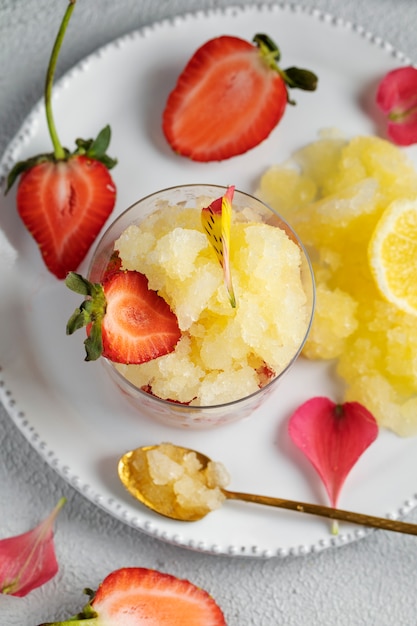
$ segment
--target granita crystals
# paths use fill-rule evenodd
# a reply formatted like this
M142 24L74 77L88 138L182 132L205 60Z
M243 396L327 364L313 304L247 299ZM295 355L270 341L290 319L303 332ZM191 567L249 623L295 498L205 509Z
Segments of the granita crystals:
M182 335L173 352L139 365L114 364L120 374L136 386L160 398L183 404L205 406L224 404L253 394L284 370L300 351L308 330L312 313L311 297L306 291L303 275L304 252L292 234L272 211L260 203L258 211L253 206L233 207L230 232L230 270L236 305L232 305L219 260L202 225L201 210L213 202L213 196L199 196L191 203L160 200L153 211L140 222L130 224L113 244L118 252L124 269L135 270L147 276L149 287L163 297L177 317Z

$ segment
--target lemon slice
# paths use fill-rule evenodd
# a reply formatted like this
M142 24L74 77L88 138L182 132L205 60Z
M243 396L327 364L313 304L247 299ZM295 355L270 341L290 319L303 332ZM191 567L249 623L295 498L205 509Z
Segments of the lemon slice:
M386 300L397 306L400 310L417 316L417 197L415 200L405 199L394 201L385 211L377 224L369 244L368 252L371 269L380 291Z

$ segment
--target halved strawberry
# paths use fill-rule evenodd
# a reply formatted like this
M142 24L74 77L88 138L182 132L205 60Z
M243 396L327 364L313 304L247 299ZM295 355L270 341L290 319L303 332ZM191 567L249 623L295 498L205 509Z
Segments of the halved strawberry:
M78 268L114 207L116 198L116 188L108 170L116 164L115 160L108 157L106 153L110 140L110 127L106 126L95 139L76 139L76 150L72 154L60 144L54 123L51 106L51 96L53 76L59 51L67 25L75 5L75 0L71 0L65 14L52 52L47 74L45 90L45 104L48 127L54 149L54 153L42 154L16 164L11 171L8 178L6 193L21 175L16 198L18 212L23 222L38 244L43 259L50 272L60 279L64 278L69 271Z
M139 364L169 353L173 351L181 335L176 317L165 300L149 288L147 277L136 271L115 270L106 274L102 284L92 283L78 274L71 272L67 275L66 284L70 289L87 297L80 307L76 309L67 324L67 334L71 334L83 326L87 326L88 336L84 343L86 350L86 361L95 360L101 355L114 362L128 364Z
M221 36L208 41L196 51L185 67L167 101L163 116L162 128L167 140L175 152L197 161L223 160L248 151L266 138L276 126L284 113L287 102L293 104L288 95L288 87L314 91L317 85L317 78L312 72L293 67L283 71L277 65L280 58L280 50L267 35L259 34L253 38L256 45L234 36Z
M23 173L19 183L16 200L18 212L25 225L38 244L41 253L46 266L59 279L65 278L68 271L77 269L87 253L114 207L116 194L116 189L108 170L104 164L87 156L73 156L67 160L54 162L50 161L41 162Z
M137 567L131 567L117 570L109 574L100 585L96 593L86 590L91 599L81 612L66 621L44 624L40 626L73 626L85 624L97 626L139 626L145 624L163 626L226 626L225 618L221 609L210 595L190 582L155 570Z

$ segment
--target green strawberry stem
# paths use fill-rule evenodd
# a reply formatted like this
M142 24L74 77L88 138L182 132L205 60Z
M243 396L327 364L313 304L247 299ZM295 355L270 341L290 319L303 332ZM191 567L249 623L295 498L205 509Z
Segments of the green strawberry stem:
M102 285L98 283L92 283L79 274L71 271L67 275L65 282L66 286L73 291L79 294L87 296L86 300L76 309L70 318L67 323L66 331L67 335L71 335L77 330L87 325L91 324L90 332L84 343L86 351L86 361L97 360L101 355L103 351L102 334L101 328L106 309L106 299Z
M98 617L96 613L95 616L90 618L82 616L79 620L77 616L65 621L56 622L48 623L41 624L41 626L75 626L78 624L81 626L97 626L99 622L98 621Z
M69 21L76 4L76 0L70 0L62 21L51 53L45 81L44 96L47 124L54 151L50 153L44 153L16 163L8 174L5 193L6 195L20 175L41 163L48 162L66 161L74 156L86 155L92 159L101 163L109 170L117 164L117 159L110 158L106 153L111 137L111 130L109 125L103 128L95 139L76 139L76 151L71 153L68 149L63 147L60 141L56 130L51 103L53 80L59 53Z
M76 4L76 0L69 0L69 4L67 8L60 26L52 51L47 71L44 91L46 114L48 128L54 149L54 155L57 160L62 160L66 158L66 153L60 142L56 129L53 115L51 101L53 81L54 75L59 54L68 24Z
M315 91L318 83L318 79L316 75L309 70L296 67L291 67L284 70L278 65L281 55L280 50L273 40L266 34L261 33L255 35L253 40L258 47L264 61L269 67L280 75L286 86L288 88L296 88L307 91ZM287 100L289 104L296 104L289 96L287 88Z
M75 626L78 624L82 626L98 626L99 622L99 617L89 604L81 613L74 616L64 621L50 622L39 625L42 626Z
M97 626L99 623L99 617L96 611L92 607L91 603L95 595L94 591L88 588L83 591L89 598L89 600L82 610L82 611L73 616L67 620L61 621L50 622L41 624L40 626L64 626L68 625L75 626L76 624L80 624L83 626Z

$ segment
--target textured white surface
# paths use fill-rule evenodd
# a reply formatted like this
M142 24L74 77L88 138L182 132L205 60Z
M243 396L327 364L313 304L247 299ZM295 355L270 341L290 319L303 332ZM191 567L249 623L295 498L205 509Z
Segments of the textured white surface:
M5 626L34 626L46 620L63 619L81 608L84 601L82 590L85 586L95 587L110 570L127 565L154 567L191 580L209 590L223 608L229 626L266 625L297 625L307 623L315 625L415 625L414 599L417 586L417 538L378 532L354 544L309 556L263 561L210 556L194 553L154 540L127 527L93 506L63 481L32 449L2 409L0 413L0 537L18 534L39 522L63 494L68 500L56 525L56 549L61 568L56 579L24 598L0 597L0 623ZM44 70L62 10L52 10L49 0L0 0L0 39L2 43L0 62L0 152L2 152L42 93ZM185 1L79 0L62 52L58 74L65 71L91 51L120 35L160 18L173 16L191 10L227 6L230 2L194 0ZM363 26L401 50L412 59L417 59L417 45L413 26L417 19L417 3L413 0L347 0L343 4L336 0L304 0L304 6L314 7ZM416 511L407 516L410 521L417 521ZM63 11L66 1L60 0ZM240 5L251 3L233 2Z

